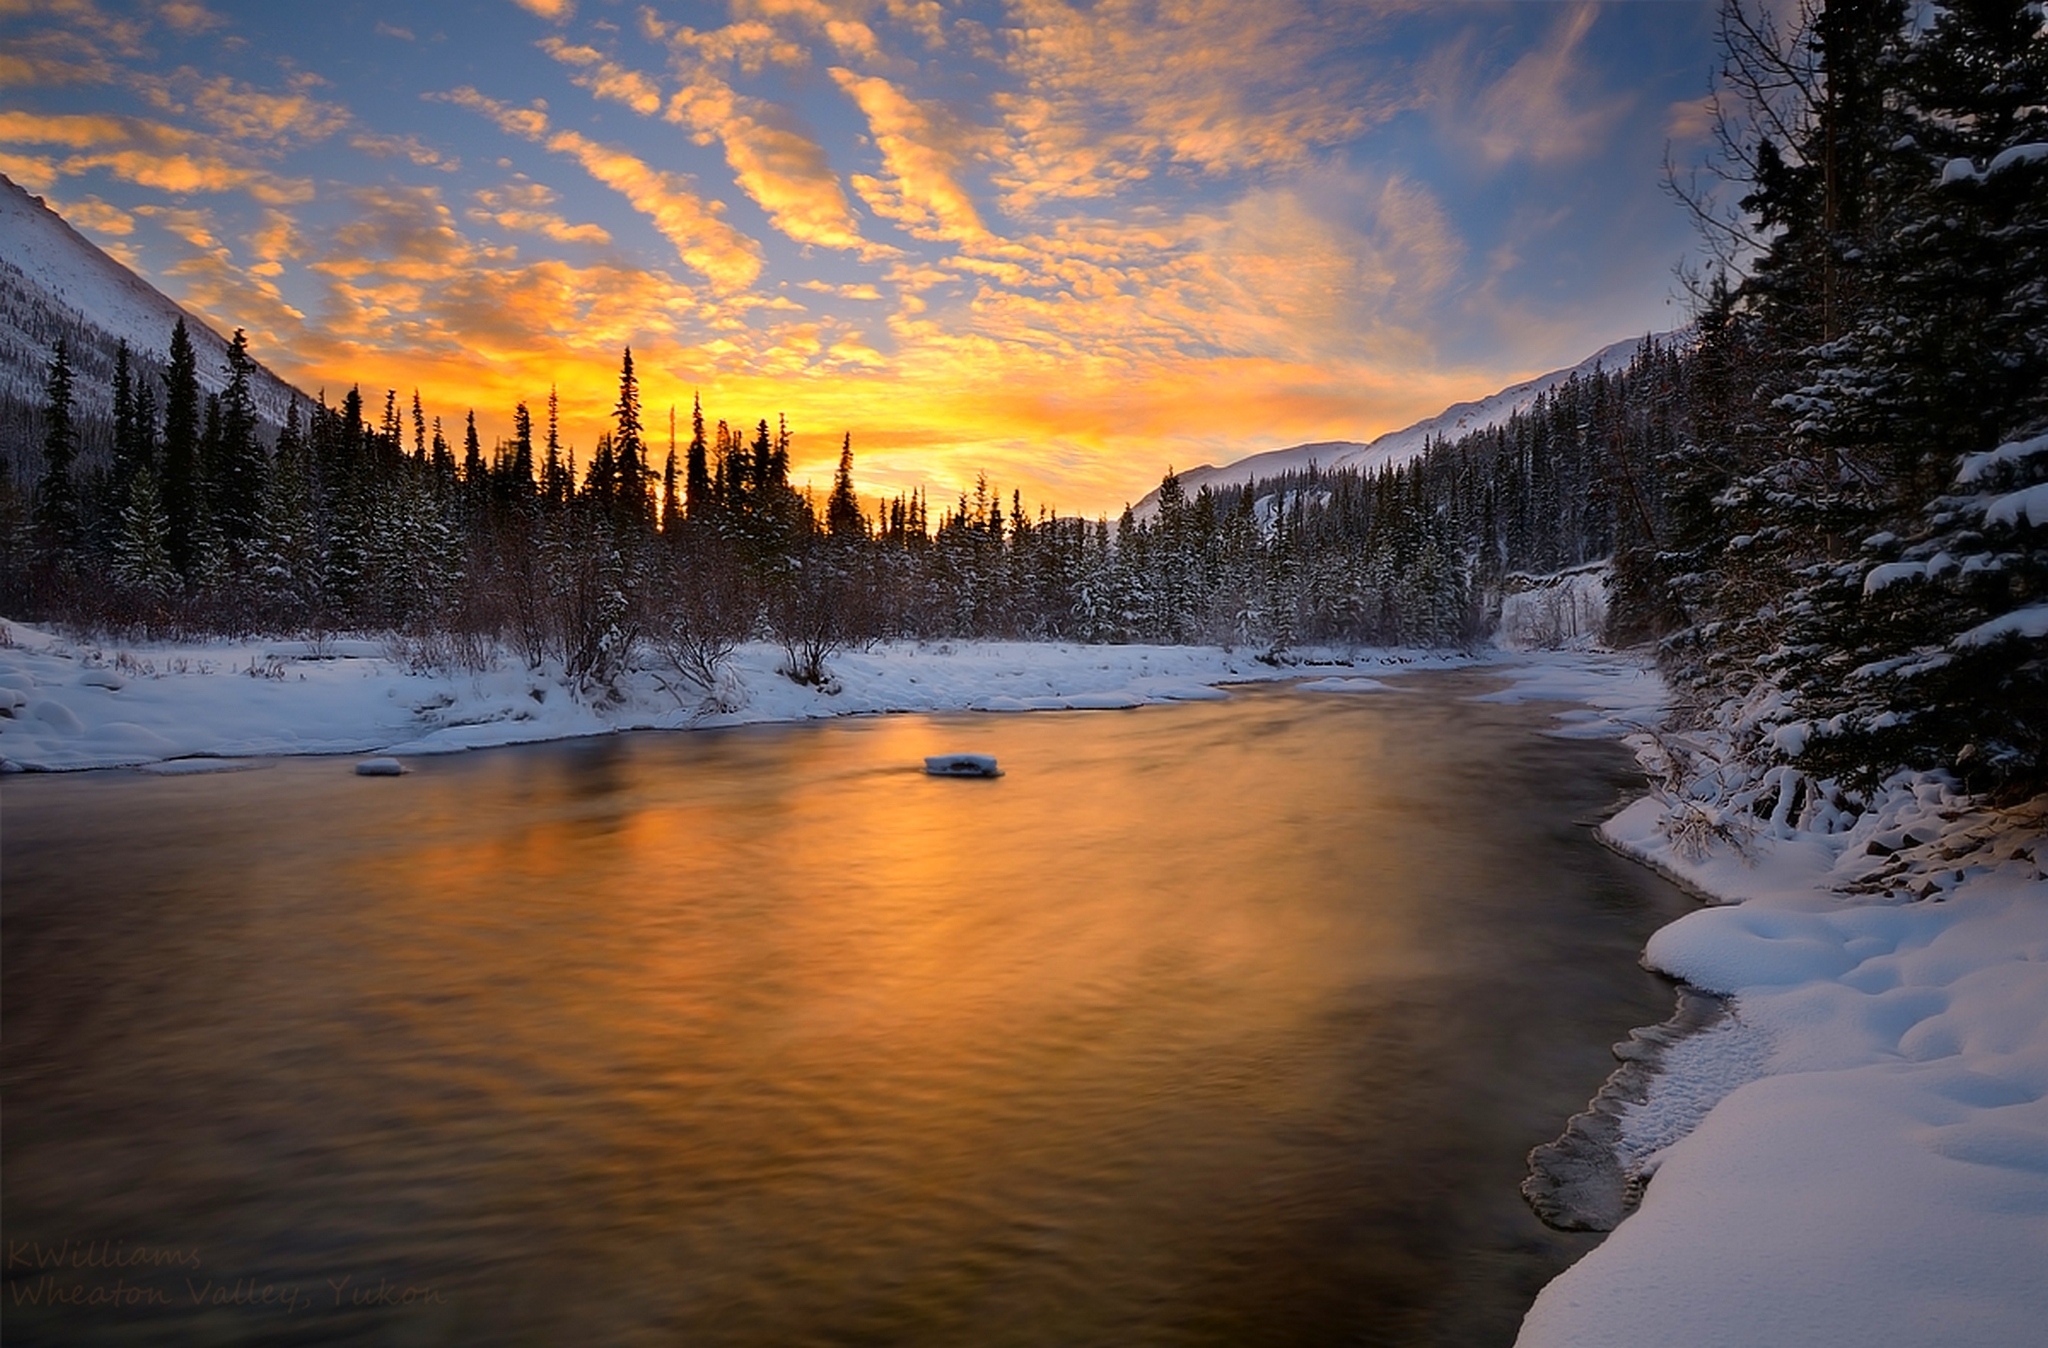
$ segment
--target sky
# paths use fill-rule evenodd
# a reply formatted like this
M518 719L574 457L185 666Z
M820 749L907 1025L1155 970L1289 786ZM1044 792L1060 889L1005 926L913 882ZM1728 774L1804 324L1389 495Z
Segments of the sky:
M1368 438L1686 317L1672 268L1694 248L1687 220L1662 189L1661 165L1703 158L1713 3L1372 3L1319 0L776 0L644 4L629 0L470 0L466 3L0 0L0 168L96 242L306 390L413 391L453 429L472 408L488 441L559 388L564 438L587 454L615 398L621 349L631 344L658 450L675 407L686 439L692 397L737 427L788 415L796 478L825 485L846 434L865 494L927 486L941 500L977 477L1066 513L1115 513L1166 472L1310 440Z

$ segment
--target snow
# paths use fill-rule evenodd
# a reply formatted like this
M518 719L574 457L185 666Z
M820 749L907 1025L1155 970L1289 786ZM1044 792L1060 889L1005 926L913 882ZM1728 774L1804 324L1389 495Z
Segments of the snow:
M2043 482L1997 497L1987 505L1985 518L1988 524L2014 526L2024 523L2040 526L2048 526L2048 482Z
M1980 481L1995 468L2018 463L2036 455L2048 454L2048 432L2025 439L2006 443L1992 450L1965 457L1955 478L1959 484L1968 485Z
M2036 1341L2048 1310L2048 882L2039 821L1985 813L1933 780L1899 776L1853 828L1837 834L1766 833L1698 855L1678 846L1666 826L1667 802L1644 798L1607 823L1608 841L1724 903L1689 915L1652 936L1645 963L1732 999L1729 1019L1671 1049L1645 1101L1625 1113L1619 1155L1638 1174L1654 1174L1637 1212L1537 1298L1517 1339L1522 1348L1600 1348L1680 1341L1702 1348L1759 1346L2007 1345Z
M1944 164L1939 185L1946 186L1959 180L1982 180L2018 165L2048 161L2048 143L2026 143L2010 147L1993 157L1983 172L1976 171L1971 160L1964 158L1950 159Z
M1988 645L2003 638L2016 635L2028 639L2040 639L2048 636L2048 603L2015 610L1987 621L1960 634L1954 644L1966 647Z
M355 765L355 774L361 776L402 776L407 770L404 765L398 758L390 756L366 758Z
M1959 157L1950 159L1944 164L1939 182L1942 187L1961 180L1977 179L1978 175L1971 160Z
M1331 677L1301 682L1295 685L1296 691L1342 693L1375 693L1401 691L1395 687L1377 679L1362 677L1354 678Z
M573 695L557 669L529 670L510 656L481 671L417 671L402 653L370 638L120 645L77 641L31 626L0 624L0 769L68 770L310 754L374 754L410 758L502 745L642 729L682 729L887 712L1105 710L1227 698L1229 683L1300 679L1301 665L1263 663L1250 650L1009 642L891 643L838 652L829 661L837 693L798 686L776 671L784 653L768 642L741 647L720 700L698 703L662 690L674 673L647 666L620 679L617 697ZM1477 656L1412 651L1308 652L1303 657L1362 676L1472 664Z
M989 778L1002 775L996 759L992 756L973 753L952 753L925 757L923 770L930 775L941 776Z
M1987 167L1986 176L1998 173L2015 165L2048 161L2048 143L2026 143L2010 147L1994 156Z

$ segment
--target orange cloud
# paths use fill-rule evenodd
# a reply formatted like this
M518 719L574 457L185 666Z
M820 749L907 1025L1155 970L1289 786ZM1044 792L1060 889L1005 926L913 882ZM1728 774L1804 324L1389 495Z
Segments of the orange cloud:
M865 241L839 182L822 149L814 140L779 122L777 110L758 100L742 98L705 67L694 72L690 84L670 101L667 119L690 128L700 142L715 138L722 144L737 185L766 212L777 229L796 242L852 251L870 259L894 255L895 250Z
M79 201L61 204L54 202L49 203L50 207L72 225L95 234L121 236L131 235L134 228L134 216L93 196L88 196Z
M929 113L884 78L860 75L836 66L829 73L866 115L875 145L882 156L885 178L855 174L853 184L872 210L919 238L968 242L984 239L988 232L967 192L958 183L961 155Z
M624 150L594 142L574 131L565 130L554 133L545 143L549 150L574 156L591 176L620 193L673 244L683 262L707 277L718 291L728 294L748 288L759 275L763 264L757 243L719 217L720 204L708 203L694 193L683 176L652 168Z
M574 14L574 0L513 0L519 7L540 17L559 24L567 21Z
M590 46L569 44L551 34L537 44L557 61L580 69L573 81L598 96L622 103L644 116L653 116L661 110L663 100L659 88L652 79L639 72L620 66Z
M535 182L517 182L498 189L480 189L474 195L479 204L467 213L472 220L497 224L503 228L539 234L560 242L606 245L612 241L609 233L594 223L572 224L550 208L558 198L551 188Z
M543 143L549 151L574 156L592 177L621 194L674 245L682 261L708 278L716 289L727 295L749 288L760 273L763 263L757 243L721 218L722 205L700 199L683 176L653 168L625 150L595 142L572 129L549 133L550 123L543 103L526 108L511 107L465 86L440 97L490 115L506 131Z
M60 175L55 161L45 157L16 155L0 152L0 172L19 184L33 191L46 192L52 189Z
M1401 109L1405 101L1374 82L1372 71L1355 56L1333 57L1335 22L1301 0L1265 0L1253 6L1229 0L1104 0L1086 7L1059 0L1016 0L1010 66L1023 85L994 99L1005 120L1006 163L995 177L1011 210L1026 211L1048 198L1096 198L1150 174L1156 161L1178 162L1210 174L1302 165L1316 148L1336 143ZM1354 44L1360 15L1346 9L1342 22Z
M263 170L232 163L206 148L216 142L198 133L136 118L88 114L46 115L0 110L0 143L60 146L81 151L54 163L55 171L70 177L98 168L130 182L175 193L245 191L260 201L275 204L308 199L313 192L310 182L279 177Z

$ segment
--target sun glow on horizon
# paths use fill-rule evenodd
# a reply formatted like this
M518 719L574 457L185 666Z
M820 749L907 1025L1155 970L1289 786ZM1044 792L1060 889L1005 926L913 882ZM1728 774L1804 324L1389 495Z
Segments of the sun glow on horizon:
M871 0L755 0L647 7L502 0L494 10L394 6L387 15L23 0L0 16L0 169L219 329L246 328L257 357L308 392L419 395L453 440L472 409L487 443L558 389L565 441L587 452L613 404L621 348L633 347L658 448L671 405L740 427L788 416L796 480L825 486L846 433L864 494L951 493L978 477L1065 513L1114 514L1164 473L1307 440L1363 440L1671 320L1668 267L1684 248L1684 221L1658 197L1656 167L1668 137L1696 137L1709 5L1399 11L1290 0L1272 5Z

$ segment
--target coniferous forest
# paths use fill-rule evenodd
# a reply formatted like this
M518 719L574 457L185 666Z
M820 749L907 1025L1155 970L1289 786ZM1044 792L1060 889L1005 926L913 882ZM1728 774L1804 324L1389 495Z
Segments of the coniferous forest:
M2048 764L2048 45L2037 9L2021 0L1956 0L1919 26L1903 0L1854 0L1783 21L1735 3L1722 14L1717 160L1701 176L1671 174L1672 193L1696 215L1711 261L1689 280L1698 307L1688 330L1642 346L1626 367L1572 377L1508 420L1376 473L1309 471L1191 496L1170 473L1149 516L1090 520L1055 514L983 480L946 502L911 494L863 508L849 438L825 499L791 485L789 425L691 414L652 434L627 350L610 421L579 462L548 394L513 410L513 436L485 447L471 413L447 423L395 389L295 407L275 430L261 425L250 393L251 357L237 332L221 393L204 397L182 325L164 367L119 356L109 423L79 419L66 346L51 351L47 388L32 446L8 445L0 479L0 609L137 636L381 630L431 664L481 664L504 648L600 697L629 662L650 661L709 694L736 643L764 635L782 643L792 679L824 684L835 648L887 637L972 637L1249 644L1276 661L1303 645L1466 645L1485 638L1504 592L1585 563L1611 562L1610 642L1649 643L1694 722L1720 726L1783 811L1813 819L1897 768L1947 769L1971 789L2005 795L2041 787Z

